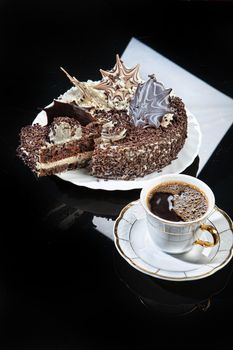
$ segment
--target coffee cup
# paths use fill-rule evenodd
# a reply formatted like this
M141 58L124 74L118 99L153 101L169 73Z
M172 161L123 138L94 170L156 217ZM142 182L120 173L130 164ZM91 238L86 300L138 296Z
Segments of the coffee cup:
M214 246L219 243L220 238L219 234L215 227L206 223L208 218L214 209L215 205L215 198L211 189L203 181L191 176L180 174L166 174L158 177L148 184L141 190L140 199L142 205L146 213L146 217L148 232L153 242L162 250L168 253L177 254L183 253L188 251L195 245L209 248ZM205 198L207 203L205 212L199 217L193 220L185 221L172 221L161 217L152 212L149 203L149 198L155 189L165 184L180 184L189 186L198 190ZM200 238L202 231L208 231L212 237L210 240L202 239Z

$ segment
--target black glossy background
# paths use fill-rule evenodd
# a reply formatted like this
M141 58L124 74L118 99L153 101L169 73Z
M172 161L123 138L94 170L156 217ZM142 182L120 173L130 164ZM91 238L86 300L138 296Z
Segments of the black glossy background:
M233 97L233 4L229 2L188 2L153 4L147 1L136 2L78 1L65 1L1 1L0 15L1 57L1 131L0 135L1 155L1 219L2 225L0 237L0 349L50 349L120 349L184 347L229 349L228 343L232 336L233 287L232 262L211 277L198 281L186 283L174 283L152 279L134 270L116 253L113 242L98 232L92 222L93 216L114 219L124 205L139 196L139 191L109 193L78 188L52 177L38 180L15 156L20 127L31 122L40 109L71 86L58 67L62 66L82 80L99 78L98 68L109 69L113 66L116 52L121 54L133 35L226 94ZM233 195L232 176L233 132L231 128L199 176L210 185L216 195L216 203L233 217L232 201ZM186 172L196 175L198 164L197 158L192 167Z

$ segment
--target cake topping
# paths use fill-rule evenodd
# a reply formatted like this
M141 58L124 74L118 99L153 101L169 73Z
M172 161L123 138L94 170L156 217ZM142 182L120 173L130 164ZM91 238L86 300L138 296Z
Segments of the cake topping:
M166 114L162 117L162 119L160 125L165 128L167 128L171 123L171 122L173 119L174 114L172 113L168 113Z
M120 125L118 125L112 121L109 122L104 124L102 129L101 136L101 141L104 142L114 142L123 139L126 135L127 129Z
M54 144L59 144L67 142L76 140L80 140L82 136L82 131L81 126L75 119L69 118L61 117L59 118L55 118L53 123L51 124L48 137L49 137L50 142Z
M43 109L46 112L48 120L48 124L52 123L55 117L70 117L76 119L81 125L85 126L94 120L93 117L90 112L86 109L79 106L74 102L67 102L58 100L54 100L52 105Z
M97 91L94 87L93 83L87 82L81 82L74 77L70 76L61 66L61 69L66 75L76 88L75 95L77 96L73 97L73 101L75 100L76 103L81 107L87 108L92 112L96 110L97 109L104 110L108 110L107 100L105 95L101 91ZM66 98L68 97L67 95Z
M129 111L132 121L136 127L148 127L150 126L158 128L160 125L162 117L166 114L171 112L170 108L169 97L170 93L172 89L166 89L161 82L157 82L156 78L152 74L145 83L138 85L136 92L131 102L130 101Z
M109 106L112 108L115 108L119 110L127 108L128 104L141 80L139 76L139 64L132 68L126 68L122 61L119 57L119 55L116 55L116 63L113 69L109 71L101 70L100 71L102 75L103 79L99 84L95 85L95 89L104 91L107 97Z

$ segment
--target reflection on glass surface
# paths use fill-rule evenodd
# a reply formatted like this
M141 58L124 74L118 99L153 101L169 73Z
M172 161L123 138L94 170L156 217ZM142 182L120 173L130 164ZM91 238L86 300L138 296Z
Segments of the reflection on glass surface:
M45 220L60 229L65 230L69 228L79 221L83 222L82 217L89 220L92 227L94 226L100 232L101 232L111 239L112 233L113 222L110 220L115 220L121 211L128 203L138 199L140 195L140 191L139 189L127 191L112 191L94 190L83 187L75 186L72 184L61 180L54 176L50 179L53 184L56 199L46 214ZM183 173L194 176L197 174L199 163L199 156L194 161Z
M231 277L233 264L232 262L226 267L214 275L206 278L190 282L174 282L157 279L142 273L136 270L132 267L116 252L113 254L115 271L118 277L132 293L136 295L142 304L147 308L153 312L168 316L181 316L196 311L206 311L212 307L214 299L225 289Z

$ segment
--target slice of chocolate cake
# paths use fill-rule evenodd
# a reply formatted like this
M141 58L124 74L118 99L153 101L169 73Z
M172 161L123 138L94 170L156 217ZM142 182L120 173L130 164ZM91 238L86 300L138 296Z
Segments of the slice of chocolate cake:
M90 124L88 129L83 128L78 121L72 118L64 117L56 117L50 126L41 126L38 124L27 126L22 129L20 135L20 145L18 148L18 155L38 176L51 175L70 169L81 168L87 165L88 162L91 158L94 147L94 137L99 136L97 127L94 131Z

